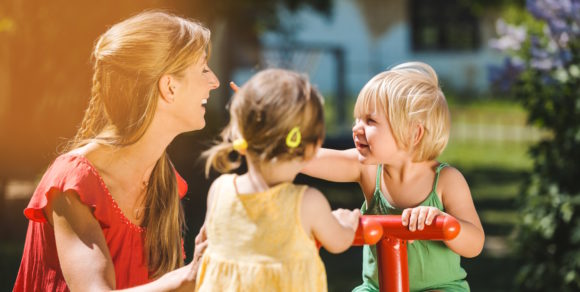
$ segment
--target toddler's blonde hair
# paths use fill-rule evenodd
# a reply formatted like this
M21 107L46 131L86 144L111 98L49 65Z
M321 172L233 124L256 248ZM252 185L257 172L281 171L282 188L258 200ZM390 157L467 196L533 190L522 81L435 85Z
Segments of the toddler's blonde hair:
M372 78L363 88L358 96L354 111L355 118L361 118L370 113L374 112L385 114L399 147L413 151L413 161L422 161L434 159L442 153L448 142L450 129L450 113L445 97L438 83L438 77L433 68L427 64L420 62L407 62L399 65ZM423 126L424 132L423 136L417 144L413 146L416 133L415 126L419 124Z

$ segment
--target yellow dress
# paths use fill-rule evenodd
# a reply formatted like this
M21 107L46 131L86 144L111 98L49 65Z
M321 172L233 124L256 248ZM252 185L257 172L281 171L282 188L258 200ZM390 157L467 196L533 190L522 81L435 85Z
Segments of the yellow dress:
M326 274L325 269L314 242L303 230L300 219L300 204L306 187L284 182L263 192L250 194L237 194L234 184L235 174L226 174L219 177L214 184L214 193L210 216L207 220L208 247L202 258L196 282L196 291L327 291Z

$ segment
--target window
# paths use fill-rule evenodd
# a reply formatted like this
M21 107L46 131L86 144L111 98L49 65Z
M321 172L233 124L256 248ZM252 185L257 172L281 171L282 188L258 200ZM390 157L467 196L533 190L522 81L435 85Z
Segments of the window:
M413 51L464 51L475 50L480 47L480 40L479 21L465 1L457 0L411 0L409 8L411 25L412 45Z

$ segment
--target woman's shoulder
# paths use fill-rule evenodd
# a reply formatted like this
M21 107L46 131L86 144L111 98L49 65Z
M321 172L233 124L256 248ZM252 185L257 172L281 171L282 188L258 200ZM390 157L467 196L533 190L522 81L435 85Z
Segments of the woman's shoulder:
M78 194L83 203L93 206L101 203L106 198L103 194L107 192L107 189L99 174L92 164L84 156L73 153L66 153L57 157L45 172L36 189L27 207L24 211L25 216L31 220L41 222L47 222L43 210L47 205L50 193L59 192L73 191Z
M72 183L79 184L88 183L92 184L99 183L101 178L97 170L89 160L85 156L72 153L65 153L56 158L45 173L39 185L43 185L43 183L50 184L59 183L60 185L64 185Z

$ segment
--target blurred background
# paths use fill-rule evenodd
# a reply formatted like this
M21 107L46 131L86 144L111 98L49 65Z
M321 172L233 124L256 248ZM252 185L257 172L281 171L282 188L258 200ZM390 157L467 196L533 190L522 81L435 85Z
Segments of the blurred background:
M477 0L215 0L167 0L37 1L9 0L0 2L0 238L0 288L10 290L18 271L27 223L22 212L43 172L58 154L61 146L74 135L88 101L91 81L90 53L96 39L113 24L146 9L161 9L201 21L212 30L212 50L210 64L223 85L209 99L206 129L178 136L168 149L173 162L190 187L184 202L189 230L186 236L186 250L190 259L193 249L193 240L204 218L206 193L215 174L209 179L204 178L199 156L228 120L225 105L232 93L227 84L231 79L241 85L258 70L269 67L284 67L304 72L325 96L327 130L326 147L341 149L352 147L351 132L353 106L359 90L372 76L397 64L414 60L429 63L438 73L452 112L451 140L440 159L457 167L466 177L486 233L484 252L474 259L461 259L473 291L580 291L580 219L576 210L579 203L580 83L579 63L580 3L576 0ZM360 282L362 249L354 247L340 255L321 254L326 264L330 291L349 291ZM328 183L299 175L297 182L310 184L322 190L335 208L360 208L363 197L357 185Z

